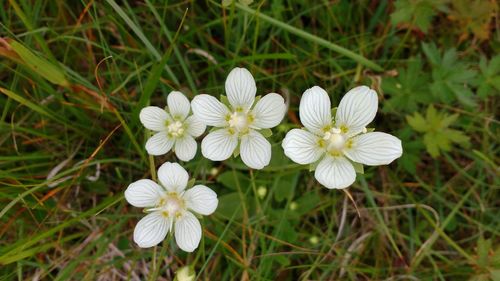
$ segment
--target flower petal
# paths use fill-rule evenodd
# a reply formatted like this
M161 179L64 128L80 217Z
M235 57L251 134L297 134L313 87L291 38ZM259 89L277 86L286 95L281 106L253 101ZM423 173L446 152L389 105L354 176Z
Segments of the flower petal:
M258 132L253 130L249 130L249 133L241 137L240 152L241 158L244 163L249 167L255 169L261 169L268 165L270 161L271 157L271 144Z
M139 247L143 248L147 248L152 247L158 244L164 240L170 228L171 223L169 219L161 214L161 212L152 212L140 220L135 227L133 236L135 241Z
M191 212L186 211L183 216L176 220L175 225L175 238L176 242L180 249L187 252L193 252L198 246L201 239L202 231L201 226L199 221Z
M323 155L324 151L319 145L320 138L317 136L305 130L301 129L291 129L286 135L282 143L285 155L295 162L299 164L310 164L316 161Z
M211 189L203 185L197 185L192 188L188 190L184 193L183 198L186 202L186 206L190 209L199 214L204 215L209 215L213 213L217 208L218 204L217 194Z
M231 156L235 149L238 143L238 139L236 134L232 134L226 129L220 129L210 133L202 140L201 147L202 153L204 157L210 160L215 161L222 161L227 159Z
M125 191L125 198L129 204L133 205L133 206L142 208L147 207L152 207L156 206L162 195L164 191L160 185L151 180L147 179L141 179L130 184Z
M193 115L194 116L190 116L185 120L184 124L186 125L187 129L187 133L195 138L198 137L204 133L206 129L206 125L202 122L195 116Z
M170 116L168 114L165 110L155 106L149 106L142 109L139 116L141 122L147 129L155 131L161 131L166 129L166 124L167 120L170 120Z
M330 189L342 189L347 187L351 185L355 181L356 175L353 165L344 157L333 157L328 155L322 160L321 160L316 169L315 173L315 177L319 183L326 187Z
M278 94L274 93L270 93L265 96L258 101L252 112L255 119L252 125L259 129L272 128L276 126L280 123L284 116L286 110L286 106L283 97Z
M303 125L310 131L317 134L321 134L324 128L332 124L331 115L331 104L330 99L326 91L320 87L314 86L304 92L300 101L299 110L300 119Z
M256 86L255 81L252 75L247 69L243 68L234 68L229 74L226 80L225 84L225 88L228 99L230 103L234 109L241 108L245 110L249 109L252 105L255 99L256 92L257 90Z
M402 155L402 147L401 140L396 137L386 133L378 132L372 132L370 133L362 134L351 139L352 143L352 147L345 150L345 153L352 161L372 166L379 165L387 165Z
M375 117L378 106L378 97L375 91L366 86L360 86L354 88L347 92L341 100L336 113L336 127L340 128L343 126L348 129L347 134L351 136L361 132Z
M228 108L214 97L206 94L202 94L194 97L191 104L193 113L200 121L209 126L222 127L227 124L226 117L230 114Z
M189 178L187 171L177 163L165 162L167 163L162 164L158 170L158 178L160 182L167 191L172 192L181 192L186 188Z
M172 91L167 97L167 103L168 107L171 117L177 120L184 120L188 115L191 109L191 106L189 101L185 95L178 91Z
M175 153L178 158L183 161L189 161L195 157L197 149L197 144L193 137L192 137L188 135L184 135L183 137L176 140L175 145Z
M174 139L170 138L164 130L163 132L159 132L154 135L148 139L145 145L146 151L147 149L148 154L153 155L162 155L167 153L171 149L174 144Z

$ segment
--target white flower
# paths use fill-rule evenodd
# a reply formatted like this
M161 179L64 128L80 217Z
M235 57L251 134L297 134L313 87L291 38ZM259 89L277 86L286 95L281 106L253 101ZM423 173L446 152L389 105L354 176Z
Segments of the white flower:
M315 178L324 186L330 189L339 189L348 187L355 181L356 175L352 162L373 166L388 164L402 155L401 140L391 135L380 132L367 132L366 127L375 117L378 105L378 98L376 92L365 86L356 87L348 92L342 99L336 112L335 120L332 122L330 99L325 90L316 86L305 91L300 102L299 113L301 121L306 129L293 129L288 132L282 144L285 154L296 163L303 164L311 164L319 161L315 171Z
M202 141L201 147L203 156L213 161L222 161L228 159L235 151L240 143L239 149L242 160L249 168L261 169L269 164L271 156L271 145L258 130L272 128L278 125L284 116L286 109L283 97L275 93L267 94L258 101L252 109L257 89L253 76L246 68L234 68L228 76L224 86L231 109L212 96L204 94L196 96L191 103L194 115L207 125L220 128L208 134Z
M176 91L172 91L167 98L168 111L154 106L149 106L142 109L140 113L140 119L142 124L148 129L156 132L146 143L145 148L150 155L162 155L173 149L177 157L183 161L188 161L195 157L197 149L197 142L193 139L204 133L206 126L194 116L188 116L190 112L191 108L189 100L180 92Z
M125 192L125 198L132 205L136 207L144 208L148 214L138 222L134 230L134 241L142 248L146 248L154 246L160 243L166 236L168 232L174 230L176 243L181 249L187 252L192 252L198 247L202 233L200 222L193 213L194 212L200 215L209 215L213 213L217 207L218 203L217 195L214 191L207 187L202 185L197 185L185 191L188 181L188 172L177 163L165 162L158 170L158 176L160 185L149 179L145 179L139 180L129 185Z

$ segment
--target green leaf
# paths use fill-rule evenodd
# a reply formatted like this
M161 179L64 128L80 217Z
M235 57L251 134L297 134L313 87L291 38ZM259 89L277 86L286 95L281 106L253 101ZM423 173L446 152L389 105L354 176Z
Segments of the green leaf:
M408 63L407 68L399 68L397 71L399 76L393 77L388 77L382 80L381 88L388 97L383 104L383 110L393 112L413 112L417 110L421 104L427 104L431 102L435 99L430 91L429 86L431 79L431 75L423 70L423 64L421 58L417 57L409 60Z
M236 158L239 156L240 152L240 143L238 143L233 153L233 157Z
M415 112L413 116L407 116L407 120L410 126L416 131L424 134L423 137L423 141L429 154L433 157L438 157L441 153L441 151L451 151L453 142L462 146L467 147L470 145L470 138L462 132L458 130L449 128L458 119L459 115L457 114L448 115L442 112L438 112L433 105L429 105L427 109L425 119L420 113Z
M270 129L263 129L259 131L265 138L271 137L273 134L272 130Z
M220 101L225 105L230 108L231 108L231 105L227 97L228 96L222 95L220 97Z
M497 55L491 59L488 64L486 57L482 56L479 63L480 69L480 74L476 82L477 87L478 85L477 94L479 97L484 98L491 96L496 96L500 95L500 55Z
M415 112L413 116L406 116L407 121L410 126L414 129L419 132L426 132L428 128L426 120L424 120L423 116L419 114L421 113Z
M490 239L486 239L481 235L478 240L477 245L477 252L478 256L477 263L480 267L486 267L488 264L488 254L490 250L492 245L492 241Z
M363 174L364 174L364 168L363 164L355 162L351 162L351 164L352 164L354 168L356 173Z
M226 194L219 197L219 204L217 209L215 213L227 219L231 219L234 215L234 220L241 220L243 217L242 199L237 191L232 193ZM250 213L254 213L255 205L255 200L252 195L247 195L245 198L249 214Z
M291 198L297 184L300 173L297 171L296 173L290 174L281 175L276 177L274 183L274 197L278 202L282 202L283 200Z
M216 180L224 186L228 188L236 191L239 183L241 190L246 190L250 185L250 180L248 177L241 173L237 171L226 171L219 175Z
M411 27L416 27L426 33L431 25L432 21L434 17L437 13L437 9L441 6L443 1L435 0L398 0L394 3L395 9L391 16L391 20L393 24L405 24Z
M186 187L188 189L194 186L194 185L196 181L196 180L197 179L193 178L189 180Z
M446 50L442 55L434 43L428 44L423 43L422 48L432 66L432 82L430 85L430 91L435 97L445 103L449 104L457 100L464 105L471 107L476 106L473 94L470 88L470 86L476 83L476 77L477 73L475 70L471 69L469 65L458 58L456 50L453 48Z
M20 43L16 41L11 41L10 46L19 56L22 60L29 68L49 81L54 84L61 85L59 86L67 87L70 85L61 69L43 58L35 54L25 47Z

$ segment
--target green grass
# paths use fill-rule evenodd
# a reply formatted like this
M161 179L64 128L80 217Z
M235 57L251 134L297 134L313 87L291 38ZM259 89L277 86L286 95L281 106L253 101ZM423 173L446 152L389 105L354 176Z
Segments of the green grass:
M82 2L10 0L0 6L0 160L0 280L172 280L178 268L190 264L200 280L500 280L500 257L499 104L500 71L498 18L490 18L499 8L487 0L475 3L436 1L385 1L256 1L249 6L239 3L223 8L219 1L86 1ZM231 68L238 66L248 68L257 80L258 94L277 92L286 97L290 105L288 115L272 133L273 157L270 165L262 170L249 170L238 158L216 163L203 158L199 151L191 162L181 163L194 179L216 190L220 201L218 211L202 220L204 234L199 249L190 255L179 250L170 236L154 249L139 249L132 240L133 227L143 214L124 200L123 191L134 180L155 177L155 169L165 161L178 161L172 153L159 157L148 157L143 145L149 135L139 122L138 113L146 105L166 106L166 94L178 89L191 98L203 92L218 97L224 93L224 81ZM316 84L326 89L335 105L348 89L364 83L379 92L379 112L372 126L401 138L405 154L389 166L367 167L348 190L354 202L341 190L328 190L318 184L306 166L293 163L283 155L280 143L288 130L299 127L298 106L302 92ZM408 124L408 116L425 115L425 122ZM440 113L435 116L426 116L430 104ZM459 131L460 140L439 132ZM265 197L257 196L260 186L268 189ZM96 182L88 179L98 173ZM486 19L486 24L472 25Z

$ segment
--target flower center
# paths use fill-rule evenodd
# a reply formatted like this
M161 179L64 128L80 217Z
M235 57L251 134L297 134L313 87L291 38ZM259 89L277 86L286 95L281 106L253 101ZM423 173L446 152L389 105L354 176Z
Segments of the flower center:
M238 132L245 132L248 130L249 122L249 117L246 113L240 112L234 112L234 113L230 115L228 122L229 123L229 127L234 129Z
M185 204L184 200L180 197L179 197L177 193L169 193L166 197L162 198L159 203L158 209L160 209L162 213L165 217L175 217L180 216L185 209Z
M182 136L185 130L181 121L175 121L167 126L167 130L168 134L174 137L178 137Z
M341 130L337 128L332 128L331 130L326 132L323 137L324 140L327 141L327 147L328 151L339 151L343 149L345 145L346 141L345 137L341 134Z

